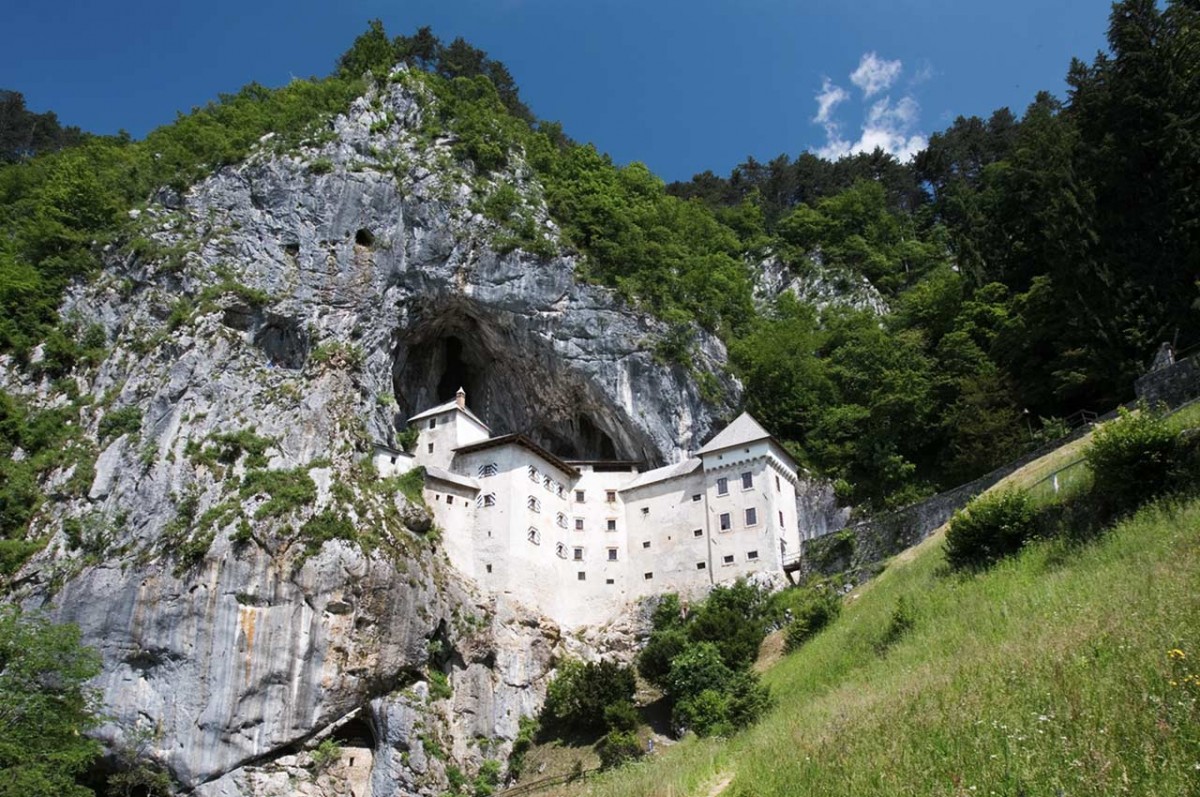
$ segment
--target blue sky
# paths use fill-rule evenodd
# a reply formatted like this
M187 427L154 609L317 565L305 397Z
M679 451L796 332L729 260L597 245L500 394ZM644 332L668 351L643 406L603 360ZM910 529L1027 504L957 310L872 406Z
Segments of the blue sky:
M428 24L446 42L460 34L508 65L535 114L562 122L574 139L593 142L621 163L640 159L666 180L685 179L705 168L723 174L750 154L762 160L807 149L832 155L877 143L904 155L959 115L986 114L1005 104L1020 113L1040 88L1064 95L1063 79L1072 55L1089 60L1103 45L1110 3L1100 0L552 0L211 0L207 2L53 0L7 4L5 46L0 49L0 87L23 91L31 109L57 111L62 121L101 133L125 129L138 137L176 114L251 81L280 86L294 76L325 75L371 17L381 18L392 35Z

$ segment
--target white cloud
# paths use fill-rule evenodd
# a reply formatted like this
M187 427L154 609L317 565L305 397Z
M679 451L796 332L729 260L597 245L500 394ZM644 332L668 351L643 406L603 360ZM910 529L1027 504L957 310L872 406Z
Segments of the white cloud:
M857 153L870 153L878 147L903 161L908 160L927 145L927 137L917 130L921 108L913 95L907 94L894 103L889 95L876 100L865 111L860 135L857 141L848 141L842 133L841 121L834 116L838 106L850 99L850 94L825 77L820 92L816 93L817 112L812 121L824 127L826 142L816 151L819 156L831 160ZM863 91L864 99L892 86L900 76L903 67L900 61L884 61L872 52L863 55L859 66L851 76L851 81Z
M823 79L822 89L816 96L818 104L818 112L813 121L823 125L831 124L832 119L832 113L836 106L850 98L849 93L835 84L827 77Z
M880 59L874 51L863 54L858 67L850 75L851 82L862 90L865 97L870 97L891 87L899 77L902 69L902 64L900 60L889 61Z

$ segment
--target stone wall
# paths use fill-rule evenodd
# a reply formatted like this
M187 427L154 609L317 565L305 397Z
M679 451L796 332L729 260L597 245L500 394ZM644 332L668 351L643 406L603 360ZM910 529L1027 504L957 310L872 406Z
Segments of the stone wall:
M1020 468L1054 450L1090 432L1093 425L1084 425L1062 438L1039 448L976 479L893 512L866 519L839 531L804 541L800 577L869 570L870 566L922 541L950 519L953 514L974 498Z
M1137 398L1151 405L1162 403L1174 408L1200 395L1200 362L1197 357L1189 357L1163 366L1144 375L1135 381L1134 386Z

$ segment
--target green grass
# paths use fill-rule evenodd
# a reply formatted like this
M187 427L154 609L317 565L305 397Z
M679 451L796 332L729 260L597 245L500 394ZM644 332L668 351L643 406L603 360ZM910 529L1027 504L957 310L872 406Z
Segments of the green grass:
M1046 795L1189 794L1200 780L1200 685L1172 686L1171 649L1181 649L1193 663L1200 655L1200 591L1200 501L1147 508L1093 545L1071 548L1060 542L1038 543L980 576L957 577L944 572L941 537L932 538L853 597L837 622L764 675L780 703L759 725L725 742L688 739L643 763L562 790L597 795L702 795L725 776L733 775L725 797L745 795ZM881 646L901 598L910 606L915 625L889 646Z

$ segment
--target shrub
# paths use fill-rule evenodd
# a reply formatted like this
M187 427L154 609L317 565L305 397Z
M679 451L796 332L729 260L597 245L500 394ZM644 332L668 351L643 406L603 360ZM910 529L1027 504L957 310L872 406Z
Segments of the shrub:
M1085 456L1094 476L1094 495L1111 513L1120 514L1131 511L1147 500L1168 490L1171 485L1171 476L1177 460L1176 437L1160 411L1143 407L1134 414L1122 408L1117 419L1096 429Z
M326 509L305 522L301 528L301 535L304 539L306 555L314 555L319 552L325 542L335 539L355 541L357 536L354 526L346 517L331 509Z
M107 413L99 422L97 435L101 443L112 437L118 437L124 434L134 434L140 431L143 417L141 409L135 406L127 406Z
M412 453L415 449L419 436L419 429L415 426L410 426L397 434L396 439L397 445L405 452Z
M604 728L606 707L623 701L631 703L637 686L632 669L608 661L583 663L576 661L566 661L562 665L556 678L549 686L543 711L547 717L567 728L583 731L598 731Z
M607 769L615 767L637 758L642 754L642 747L636 735L630 731L612 730L602 739L597 748L602 768Z
M407 500L411 503L418 506L425 506L425 501L423 491L425 483L425 470L424 466L417 466L397 478L397 487Z
M604 723L612 731L634 731L641 724L640 716L631 701L621 700L604 707Z
M438 700L447 699L452 696L452 687L448 676L443 672L435 668L428 669L428 678L429 694L430 700Z
M239 493L243 499L260 494L266 494L270 498L255 511L255 519L278 517L288 512L310 504L316 500L316 486L304 468L287 471L250 470L243 478Z
M1037 532L1037 514L1026 492L1020 491L1008 491L978 498L952 517L947 531L945 553L948 564L954 569L977 569L987 567L1002 558L1018 551Z
M490 759L483 762L478 771L473 784L473 791L474 797L488 797L493 794L500 781L501 766L499 761Z
M537 719L533 717L521 716L518 722L518 733L513 743L509 757L508 770L511 777L515 779L520 777L524 766L524 757L533 744L539 730L539 725Z
M883 634L876 644L876 649L878 653L882 654L913 628L916 623L915 612L906 596L901 596L889 620L888 625Z
M790 651L794 650L833 621L841 611L841 599L831 590L821 589L812 591L808 599L798 606L791 621L786 628L786 649Z
M766 617L770 603L769 593L740 579L731 586L717 586L694 614L688 626L688 637L695 642L709 642L716 646L725 664L733 670L748 666L754 661L766 632Z
M684 651L689 645L688 637L685 631L680 628L669 628L652 633L645 647L639 654L637 661L637 668L642 677L654 685L665 688L667 684L666 679L670 669L672 659Z
M341 747L337 742L332 739L326 738L314 749L310 753L313 768L318 772L323 772L339 760L341 753Z
M335 166L329 158L318 158L310 163L308 167L311 174L318 175L322 175L331 172Z

